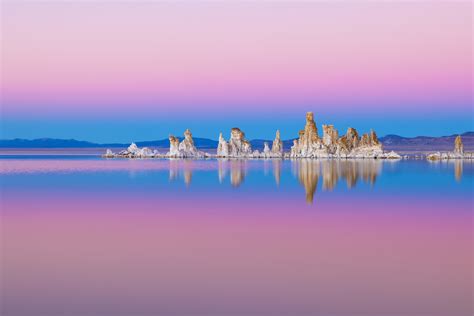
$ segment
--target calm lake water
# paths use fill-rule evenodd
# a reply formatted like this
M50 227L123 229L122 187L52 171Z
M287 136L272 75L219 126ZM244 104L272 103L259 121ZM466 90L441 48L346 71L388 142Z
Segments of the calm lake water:
M470 162L383 161L247 160L108 160L86 156L43 156L8 156L0 159L1 227L1 315L102 315L393 315L472 315L473 279L473 194L474 164Z

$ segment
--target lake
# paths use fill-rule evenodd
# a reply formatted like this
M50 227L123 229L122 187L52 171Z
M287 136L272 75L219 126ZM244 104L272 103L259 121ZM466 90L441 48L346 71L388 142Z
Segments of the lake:
M473 192L474 164L468 161L430 162L419 160L388 161L280 160L232 160L102 159L94 156L32 155L10 155L0 158L1 218L1 315L289 315L472 315L473 279L472 259L473 241Z

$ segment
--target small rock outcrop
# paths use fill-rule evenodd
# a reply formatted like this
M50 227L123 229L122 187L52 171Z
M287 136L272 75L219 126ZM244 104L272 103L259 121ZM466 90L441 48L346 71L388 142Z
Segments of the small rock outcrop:
M249 141L245 139L245 133L238 128L232 128L231 132L231 136L228 142L223 138L222 133L220 133L216 157L221 158L283 158L283 143L280 137L280 132L277 130L271 149L268 142L264 142L264 146L263 151L253 150Z
M459 159L474 159L474 153L468 153L464 152L464 148L462 140L460 135L459 135L455 138L454 145L454 150L451 152L438 152L429 154L426 158L429 160L434 161L438 160Z
M463 155L464 153L464 148L462 140L460 135L458 135L455 139L454 149L454 153L456 154Z
M333 125L323 125L323 138L319 137L312 111L306 114L306 122L304 130L299 132L299 138L294 142L289 155L292 158L378 158L401 159L399 155L393 152L389 154L383 151L382 145L379 141L375 132L371 131L367 134L363 134L360 139L358 132L353 128L349 128L344 136L339 137L338 132Z
M125 158L203 158L211 156L202 152L198 151L194 144L191 133L188 128L184 133L184 138L180 143L179 138L169 134L169 138L170 146L169 151L165 154L161 154L156 150L152 151L149 147L139 148L134 142L125 150L123 150L118 153L114 153L108 148L103 156L103 157L110 158L120 157Z
M277 158L283 157L283 143L280 137L280 132L278 129L276 132L275 138L272 144L271 153L273 157L279 157Z
M230 137L229 142L226 142L221 133L219 137L219 142L217 150L217 157L226 158L250 158L254 156L254 152L252 150L250 142L245 139L245 133L238 128L232 128Z
M235 157L244 157L252 154L252 149L249 141L245 140L245 133L238 128L232 128L231 131L231 136L229 142L229 152L230 156Z
M113 158L115 154L111 151L113 150L107 149L105 155L104 153L103 157L108 158Z
M167 152L167 156L174 157L178 157L179 155L179 139L176 137L172 135L169 135L170 148L168 154Z
M229 146L228 144L222 135L222 131L219 135L219 141L217 151L217 157L228 157L229 155Z
M271 153L270 147L269 146L267 142L264 142L264 149L263 151L264 155L268 155L268 157Z
M155 149L153 152L150 148L146 147L140 148L134 143L132 143L127 149L123 150L118 153L114 153L109 149L107 149L105 155L104 153L103 157L108 158L122 157L127 158L149 158L153 157L159 153Z
M184 133L184 138L179 145L179 151L186 157L198 157L200 156L198 151L194 144L193 137L192 139L192 134L188 128Z
M171 135L169 136L170 144L170 150L167 155L168 157L177 158L201 158L206 156L205 153L198 151L194 144L191 131L188 128L184 133L184 139L179 143L179 139Z
M337 141L338 137L338 132L334 127L333 125L323 125L323 137L322 141L324 145L328 146L335 145Z

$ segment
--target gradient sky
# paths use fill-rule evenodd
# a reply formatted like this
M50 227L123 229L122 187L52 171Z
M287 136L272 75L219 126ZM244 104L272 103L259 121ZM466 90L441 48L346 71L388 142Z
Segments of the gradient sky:
M43 137L72 138L102 142L147 140L165 138L170 133L181 135L185 128L190 128L195 136L216 138L221 130L227 136L231 127L240 126L250 138L272 138L278 127L284 138L296 137L303 124L305 111L313 111L318 125L331 122L341 131L352 125L363 132L373 127L380 135L395 133L403 136L452 134L473 130L472 2L404 1L379 3L370 1L306 2L233 2L73 1L7 1L1 3L1 108L2 138L36 138Z

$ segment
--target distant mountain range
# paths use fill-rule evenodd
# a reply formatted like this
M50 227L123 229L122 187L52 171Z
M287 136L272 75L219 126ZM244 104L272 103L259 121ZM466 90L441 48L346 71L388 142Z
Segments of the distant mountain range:
M388 135L379 138L386 150L393 150L401 152L408 152L415 151L419 152L432 151L449 151L454 149L454 139L459 134L454 134L455 135L437 137L423 136L412 137L412 138L395 135ZM474 132L471 131L460 134L461 135L465 150L470 151L474 151Z
M455 135L436 137L425 136L409 137L404 137L396 135L388 135L379 138L386 150L392 150L404 152L425 151L433 151L438 150L442 151L453 150ZM52 148L125 148L130 145L127 143L114 143L102 144L72 139L65 139L43 138L30 140L17 138L15 139L0 140L0 148L7 149L14 149L41 148L45 149ZM143 141L136 142L137 146L141 147L162 148L169 148L169 139L161 139L163 140ZM204 149L217 149L218 141L210 139L197 137L193 139L197 148ZM474 150L474 131L461 134L465 149L470 151ZM261 150L267 141L271 147L272 140L256 139L250 141L253 148ZM283 140L284 149L289 150L293 143L293 139Z
M129 146L129 143L97 143L86 141L81 141L73 139L62 139L48 138L32 139L32 140L16 138L14 139L0 140L0 148L125 148ZM169 147L169 139L161 139L163 140L144 141L134 142L140 147L148 147L165 148ZM193 138L195 143L198 148L213 148L217 147L218 142L214 140L203 138ZM180 141L183 139L181 136Z

